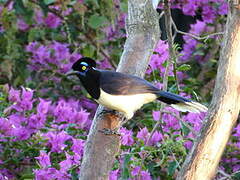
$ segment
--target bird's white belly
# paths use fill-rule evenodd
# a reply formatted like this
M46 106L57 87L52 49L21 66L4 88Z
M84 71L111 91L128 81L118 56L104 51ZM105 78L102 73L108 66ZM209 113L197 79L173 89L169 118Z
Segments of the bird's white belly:
M155 94L147 93L132 95L112 95L105 92L101 89L100 94L100 98L96 101L100 104L108 108L119 111L125 113L127 118L129 119L133 116L135 111L139 109L144 104L154 101L157 97Z

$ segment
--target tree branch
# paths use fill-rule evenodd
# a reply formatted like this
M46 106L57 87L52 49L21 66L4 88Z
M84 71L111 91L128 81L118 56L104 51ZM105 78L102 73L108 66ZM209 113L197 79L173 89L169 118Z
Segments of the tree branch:
M198 36L194 34L190 33L188 33L178 30L176 25L172 19L171 20L172 24L175 31L178 33L189 36L195 39L200 40L204 40L209 38L213 36L222 35L224 35L224 32L219 32L213 33L203 36Z
M240 73L239 69L240 65L240 25L240 7L234 7L231 2L229 13L228 15L223 47L221 51L218 70L215 87L211 104L203 127L201 133L184 163L182 169L178 175L177 180L201 180L203 179L208 180L212 179L215 175L217 167L228 140L231 134L231 131L237 120L240 107Z
M149 59L160 36L159 29L158 20L158 16L153 7L150 1L142 0L129 0L128 5L128 15L126 28L127 32L127 39L125 43L124 49L117 71L137 75L143 77L147 67ZM102 112L103 108L104 107L100 106L97 111L84 149L84 154L81 169L80 175L80 179L83 180L107 179L112 166L115 159L115 155L118 153L120 145L120 137L115 135L104 135L98 131L104 128L113 129L118 128L122 118L122 116L118 114L106 113L108 114Z

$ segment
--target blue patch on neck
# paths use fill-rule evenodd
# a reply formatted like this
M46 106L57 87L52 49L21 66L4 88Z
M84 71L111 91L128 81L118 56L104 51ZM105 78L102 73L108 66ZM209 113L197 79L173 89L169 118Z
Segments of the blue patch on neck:
M80 64L86 66L90 66L85 62L81 62Z

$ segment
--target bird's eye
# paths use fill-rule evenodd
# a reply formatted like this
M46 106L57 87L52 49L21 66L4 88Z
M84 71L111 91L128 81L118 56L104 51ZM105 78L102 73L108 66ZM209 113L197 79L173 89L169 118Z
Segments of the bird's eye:
M82 66L82 70L84 71L88 68L86 66Z

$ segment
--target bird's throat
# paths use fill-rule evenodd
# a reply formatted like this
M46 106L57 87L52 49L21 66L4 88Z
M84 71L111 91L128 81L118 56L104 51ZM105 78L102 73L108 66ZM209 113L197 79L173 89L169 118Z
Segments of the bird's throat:
M91 97L95 99L99 99L100 93L100 74L99 72L92 69L88 71L85 75L86 76L79 76L79 78L82 84L87 91L91 96Z

